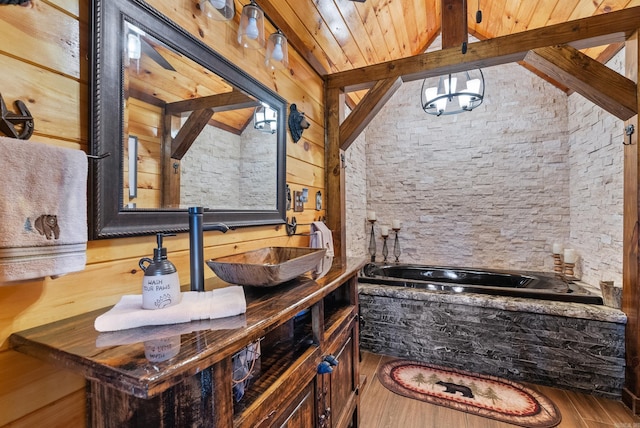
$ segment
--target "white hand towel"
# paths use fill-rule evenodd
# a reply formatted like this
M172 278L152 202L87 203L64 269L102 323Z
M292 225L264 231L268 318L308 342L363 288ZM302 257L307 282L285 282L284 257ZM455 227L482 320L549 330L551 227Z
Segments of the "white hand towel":
M86 260L87 230L87 157L83 151L5 137L0 137L0 170L3 174L3 183L0 187L0 274L0 282L13 281L60 275L85 269Z
M331 230L327 227L325 223L320 221L312 222L310 229L311 234L310 243L310 248L324 248L328 251L324 255L334 257L334 250L332 234Z
M173 324L184 323L196 320L223 318L241 314L246 312L246 302L243 288L239 286L232 286L205 292L184 292L180 303L163 309L151 310L142 309L142 295L125 295L112 309L96 318L94 326L97 331L115 331L144 326Z

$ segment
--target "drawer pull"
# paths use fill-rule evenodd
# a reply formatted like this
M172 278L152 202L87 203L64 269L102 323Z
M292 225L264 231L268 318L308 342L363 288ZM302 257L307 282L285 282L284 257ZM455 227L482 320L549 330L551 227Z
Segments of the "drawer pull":
M332 355L328 355L324 357L324 361L328 362L331 366L337 366L338 364L338 360Z
M331 373L333 372L333 368L330 364L330 363L326 361L322 361L318 366L317 371L318 374L326 374Z

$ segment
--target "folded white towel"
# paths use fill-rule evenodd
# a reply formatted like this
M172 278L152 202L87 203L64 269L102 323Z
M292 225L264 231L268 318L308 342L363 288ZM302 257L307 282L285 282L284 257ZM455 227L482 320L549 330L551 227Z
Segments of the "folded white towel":
M185 323L189 321L222 318L238 315L246 312L246 302L243 288L239 286L232 286L205 292L184 292L180 303L163 309L151 310L142 309L142 295L125 295L112 309L96 318L94 326L97 331L114 331L145 326Z

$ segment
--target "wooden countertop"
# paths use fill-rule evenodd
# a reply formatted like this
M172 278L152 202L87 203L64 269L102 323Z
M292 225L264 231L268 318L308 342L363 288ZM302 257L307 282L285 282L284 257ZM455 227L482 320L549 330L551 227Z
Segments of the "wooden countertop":
M9 339L13 349L61 367L81 373L88 379L106 383L119 390L141 398L149 398L232 355L250 343L264 336L266 332L289 320L301 311L310 307L357 273L364 263L363 259L349 259L345 266L331 268L325 276L314 280L307 274L287 283L271 288L244 287L248 311L243 315L228 318L162 326L144 327L115 332L101 333L94 329L94 319L111 308L106 308L12 334ZM160 339L176 344L174 352L177 348L179 336L179 350L175 356L164 361L150 361L145 354L145 342ZM217 279L207 281L206 289L228 285Z

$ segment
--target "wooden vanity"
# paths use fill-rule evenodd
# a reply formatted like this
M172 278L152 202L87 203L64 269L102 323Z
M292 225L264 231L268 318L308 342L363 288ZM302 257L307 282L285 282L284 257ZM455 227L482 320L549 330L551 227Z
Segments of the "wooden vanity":
M358 427L358 311L357 273L365 260L348 260L345 266L332 268L324 277L314 280L309 274L273 288L245 288L247 314L232 318L155 327L144 327L117 332L99 333L94 328L94 319L108 308L12 334L9 343L16 350L86 376L88 407L87 427L323 427ZM207 289L228 284L212 280L207 283ZM252 375L244 382L237 382L248 370Z

